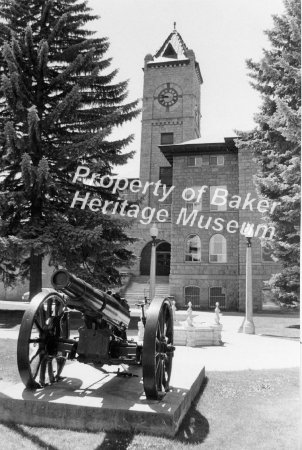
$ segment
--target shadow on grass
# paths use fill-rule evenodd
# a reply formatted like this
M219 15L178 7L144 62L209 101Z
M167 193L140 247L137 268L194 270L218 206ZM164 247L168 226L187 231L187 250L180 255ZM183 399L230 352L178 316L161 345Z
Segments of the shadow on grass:
M199 392L197 396L194 400L181 425L174 439L181 442L195 444L203 442L209 433L210 428L208 420L195 409L208 383L208 379L206 376Z
M2 425L8 428L12 431L19 434L23 439L27 439L32 442L32 443L37 445L41 448L44 448L48 450L59 450L58 447L53 446L39 438L39 437L27 431L26 431L19 425L11 423L5 423Z
M261 337L266 337L282 339L289 340L295 340L295 341L299 340L299 337L297 336L288 336L273 334L275 335L270 334L266 334L264 333L259 335Z
M103 441L101 445L97 446L94 450L126 450L131 443L133 439L134 435L134 433L127 433L112 431L107 431L106 433L105 431L105 436Z

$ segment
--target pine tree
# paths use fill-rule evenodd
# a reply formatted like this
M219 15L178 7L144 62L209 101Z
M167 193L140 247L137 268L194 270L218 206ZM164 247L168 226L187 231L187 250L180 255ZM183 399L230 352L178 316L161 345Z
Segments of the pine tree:
M281 272L273 276L270 282L274 292L281 302L289 303L297 300L299 291L300 193L300 159L301 85L300 81L301 61L301 37L300 0L284 0L285 14L281 16L274 16L274 25L272 30L266 32L271 44L271 49L265 51L262 59L258 64L248 59L247 63L252 81L252 86L262 94L262 104L259 112L255 117L257 128L249 133L240 133L241 138L238 144L244 151L252 152L258 165L258 172L256 178L256 184L259 193L262 197L272 201L278 201L279 205L271 215L267 216L267 221L275 227L276 231L271 247L273 254L283 266Z
M1 85L0 90L0 208L2 220L0 224L0 268L5 282L9 284L21 278L30 277L30 296L41 290L41 259L47 255L54 266L62 265L74 273L101 288L119 281L118 267L131 262L132 254L126 247L132 240L126 236L127 223L120 218L70 207L75 191L84 189L80 182L73 184L72 179L78 165L83 164L99 175L112 174L113 166L123 164L132 156L132 152L125 153L124 149L132 140L132 135L120 140L109 139L113 129L138 115L137 102L124 103L127 96L127 82L114 82L118 70L110 70L111 59L105 57L109 44L108 39L95 37L87 25L95 18L85 0L3 0L0 12L0 43L2 51L0 58ZM88 189L104 199L117 200L119 195L91 185Z

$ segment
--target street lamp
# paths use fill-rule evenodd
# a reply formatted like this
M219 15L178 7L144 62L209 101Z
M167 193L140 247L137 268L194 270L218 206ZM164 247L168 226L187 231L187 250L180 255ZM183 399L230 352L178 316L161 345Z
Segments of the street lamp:
M152 239L151 253L150 272L150 289L149 293L150 301L152 301L155 295L156 274L156 239L158 235L158 229L155 223L154 223L150 229L150 235Z
M243 325L243 332L247 334L255 334L255 328L253 320L253 303L252 280L252 244L251 239L253 236L253 225L248 224L244 233L247 241L246 256L246 298L245 319Z

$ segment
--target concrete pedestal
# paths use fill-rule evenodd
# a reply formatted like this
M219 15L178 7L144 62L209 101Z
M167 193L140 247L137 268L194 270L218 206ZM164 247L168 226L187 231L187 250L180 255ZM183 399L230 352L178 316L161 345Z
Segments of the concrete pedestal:
M67 364L63 371L64 379L58 383L35 391L25 390L23 384L0 383L0 417L2 422L10 422L35 426L49 426L68 429L98 431L103 430L111 430L136 431L163 436L174 436L190 406L201 387L205 374L205 370L202 361L202 350L178 347L174 353L171 383L171 391L167 393L162 401L148 401L144 394L140 367L130 367L130 371L139 376L130 378L118 377L112 373L117 370L117 366L104 366L108 373L104 373L90 366L74 362Z
M194 347L201 346L216 346L221 345L221 335L222 325L206 325L208 324L201 325L197 325L197 324L192 327L188 326L184 323L179 325L174 325L174 345Z

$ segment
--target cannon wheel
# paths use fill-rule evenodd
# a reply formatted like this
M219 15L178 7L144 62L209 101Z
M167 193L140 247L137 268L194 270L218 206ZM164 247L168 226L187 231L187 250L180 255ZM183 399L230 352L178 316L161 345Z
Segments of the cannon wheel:
M144 334L142 362L143 376L143 381L145 393L148 399L161 399L169 389L169 385L172 367L173 349L173 316L170 302L168 299L154 298L147 312L147 319Z
M69 326L67 313L65 311L65 304L64 300L56 291L49 289L48 292L41 292L34 297L31 302L23 317L20 328L17 346L17 359L18 369L22 380L26 387L32 389L41 388L47 384L51 384L59 380L66 360L66 352L58 351L58 342L59 338L69 338Z

